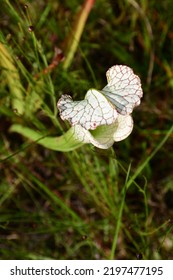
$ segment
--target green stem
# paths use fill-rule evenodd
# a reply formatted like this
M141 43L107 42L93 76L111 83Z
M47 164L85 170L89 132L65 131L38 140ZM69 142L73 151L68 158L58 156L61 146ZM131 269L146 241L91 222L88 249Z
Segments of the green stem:
M83 145L84 144L74 138L74 133L73 128L69 129L66 133L61 136L57 137L52 137L41 134L43 133L37 132L27 127L22 126L22 125L15 124L10 127L10 132L16 132L28 138L49 149L57 151L66 152L71 151Z
M114 238L113 240L111 252L110 259L114 259L114 256L117 244L118 236L121 226L121 224L123 212L125 200L127 188L127 183L129 176L131 165L129 165L128 172L127 171L126 181L124 186L122 190L121 197L122 197L120 206L118 214L117 223L115 230Z
M138 168L135 173L130 179L127 184L127 189L129 188L136 178L142 171L149 162L161 148L165 143L173 132L173 124L171 127L164 138L163 139L157 146L153 151L147 158Z
M114 259L115 252L117 244L118 236L120 230L122 218L124 206L125 200L126 192L136 178L142 171L149 162L161 148L165 143L173 132L173 124L171 127L164 138L163 139L157 146L153 151L147 158L138 168L134 175L127 181L127 179L129 175L129 169L128 171L126 179L126 183L122 191L122 198L120 207L117 220L117 223L114 236L111 252L110 259Z
M70 66L76 51L82 34L85 26L85 24L91 9L94 4L95 0L86 0L82 7L81 7L80 11L77 15L76 20L74 23L74 26L72 27L72 31L67 41L67 47L65 52L66 54L66 59L64 60L63 67L66 71L69 66Z

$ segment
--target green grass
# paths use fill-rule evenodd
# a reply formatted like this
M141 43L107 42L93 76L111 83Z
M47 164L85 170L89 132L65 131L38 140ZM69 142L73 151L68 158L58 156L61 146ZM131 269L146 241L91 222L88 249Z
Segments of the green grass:
M173 34L172 1L134 1L130 0L118 1L97 0L89 15L77 49L68 65L64 67L65 59L48 71L55 54L55 48L59 48L68 56L71 50L66 48L79 22L74 18L84 1L69 1L28 1L27 6L24 2L3 0L1 4L0 61L1 72L0 79L0 209L0 259L173 259L173 253L173 180L172 169L173 155L172 150L173 128L172 123L173 109L173 47L172 38ZM90 87L103 88L106 83L105 71L114 64L125 64L131 67L141 78L144 95L141 105L133 112L134 124L133 133L125 140L115 144L109 150L101 150L89 145L84 145L73 151L64 153L51 150L39 144L39 139L33 142L19 134L10 131L11 125L24 126L46 136L61 136L70 126L60 120L56 106L58 100L62 94L71 94L75 100L81 100Z

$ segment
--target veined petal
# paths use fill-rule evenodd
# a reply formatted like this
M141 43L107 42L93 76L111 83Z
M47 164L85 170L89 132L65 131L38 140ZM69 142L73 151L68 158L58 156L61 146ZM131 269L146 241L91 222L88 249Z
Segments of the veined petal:
M74 126L70 129L73 129L73 134L75 138L77 141L81 141L83 143L90 143L94 145L96 147L103 149L107 149L113 145L114 141L113 136L115 131L115 127L118 126L114 123L115 124L100 126L94 130L89 131L82 127L83 126L77 125Z
M108 83L101 91L111 102L115 107L117 111L119 114L124 115L131 114L134 108L140 104L140 100L143 94L143 91L142 91L140 78L136 75L135 75L133 71L130 67L123 65L115 65L110 68L106 73L106 75Z
M73 129L75 139L84 143L90 143L99 148L103 149L107 149L112 146L114 142L117 142L123 140L129 136L133 129L133 120L131 116L131 115L124 116L120 115L118 115L118 117L115 122L110 125L102 125L98 127L94 130L89 131L82 127L83 126L77 125L74 126L70 129Z
M122 116L124 115L118 115L118 117L116 121L116 124L117 126L114 133L113 138L115 142L117 142L123 140L129 136L133 129L133 120L131 116L132 115L128 115Z
M117 117L117 112L115 108L109 100L99 91L95 89L90 89L87 93L84 100L80 101L73 101L71 97L68 95L63 95L60 99L57 104L58 110L59 108L61 118L64 120L68 120L71 124L72 126L76 125L80 125L84 128L88 130L95 130L98 126L103 125L109 125L115 121Z

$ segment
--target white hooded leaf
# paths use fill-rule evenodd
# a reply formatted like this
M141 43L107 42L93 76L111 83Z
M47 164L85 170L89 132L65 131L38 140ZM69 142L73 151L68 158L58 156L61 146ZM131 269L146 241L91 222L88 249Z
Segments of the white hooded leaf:
M84 100L80 101L73 101L71 97L68 95L62 95L62 96L58 102L57 106L59 109L61 118L64 120L68 120L71 124L73 126L77 124L81 125L83 127L88 130L92 130L97 128L98 126L103 125L108 125L116 121L117 116L117 112L112 104L107 99L102 93L94 89L90 89L87 93Z
M73 101L70 95L62 95L57 104L62 119L67 120L71 123L72 127L70 130L70 134L77 142L86 143L90 143L99 148L106 149L113 145L114 142L120 141L129 136L133 128L133 120L130 114L131 114L134 108L140 104L140 99L143 94L139 77L133 73L133 70L127 66L117 65L110 68L106 73L108 84L100 91L93 89L88 90L84 100L80 101Z
M112 66L106 73L108 84L103 88L101 92L108 98L115 107L118 113L123 115L130 114L131 114L134 108L140 104L140 98L142 97L143 93L141 86L140 78L136 75L135 75L133 71L130 67L122 65L115 65L117 66Z

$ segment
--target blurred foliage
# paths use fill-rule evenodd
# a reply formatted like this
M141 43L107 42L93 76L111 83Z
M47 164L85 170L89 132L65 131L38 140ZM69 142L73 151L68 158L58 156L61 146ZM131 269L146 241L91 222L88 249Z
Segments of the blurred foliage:
M54 0L20 1L1 0L0 43L6 48L11 66L2 62L2 48L0 56L1 73L0 78L0 206L0 259L127 259L173 259L173 242L172 231L173 205L172 134L150 161L150 156L165 136L172 125L173 113L173 0L162 1L136 0L102 0L96 1L89 15L76 53L70 66L66 72L63 68L64 61L60 61L50 69L50 65L56 60L57 48L64 53L77 14L83 4L83 0L61 1ZM57 113L56 102L62 94L71 94L75 100L82 99L90 87L103 88L106 82L105 71L114 64L127 64L141 77L144 93L142 104L133 112L135 126L133 132L127 140L114 144L114 148L104 151L86 145L73 152L63 154L46 149L14 133L10 133L9 128L14 124L23 125L42 132L46 135L61 135L63 130L67 130L68 125L61 122ZM15 111L15 99L18 93L22 94L23 110ZM137 174L126 193L126 186L136 173ZM138 175L143 162L147 163Z

